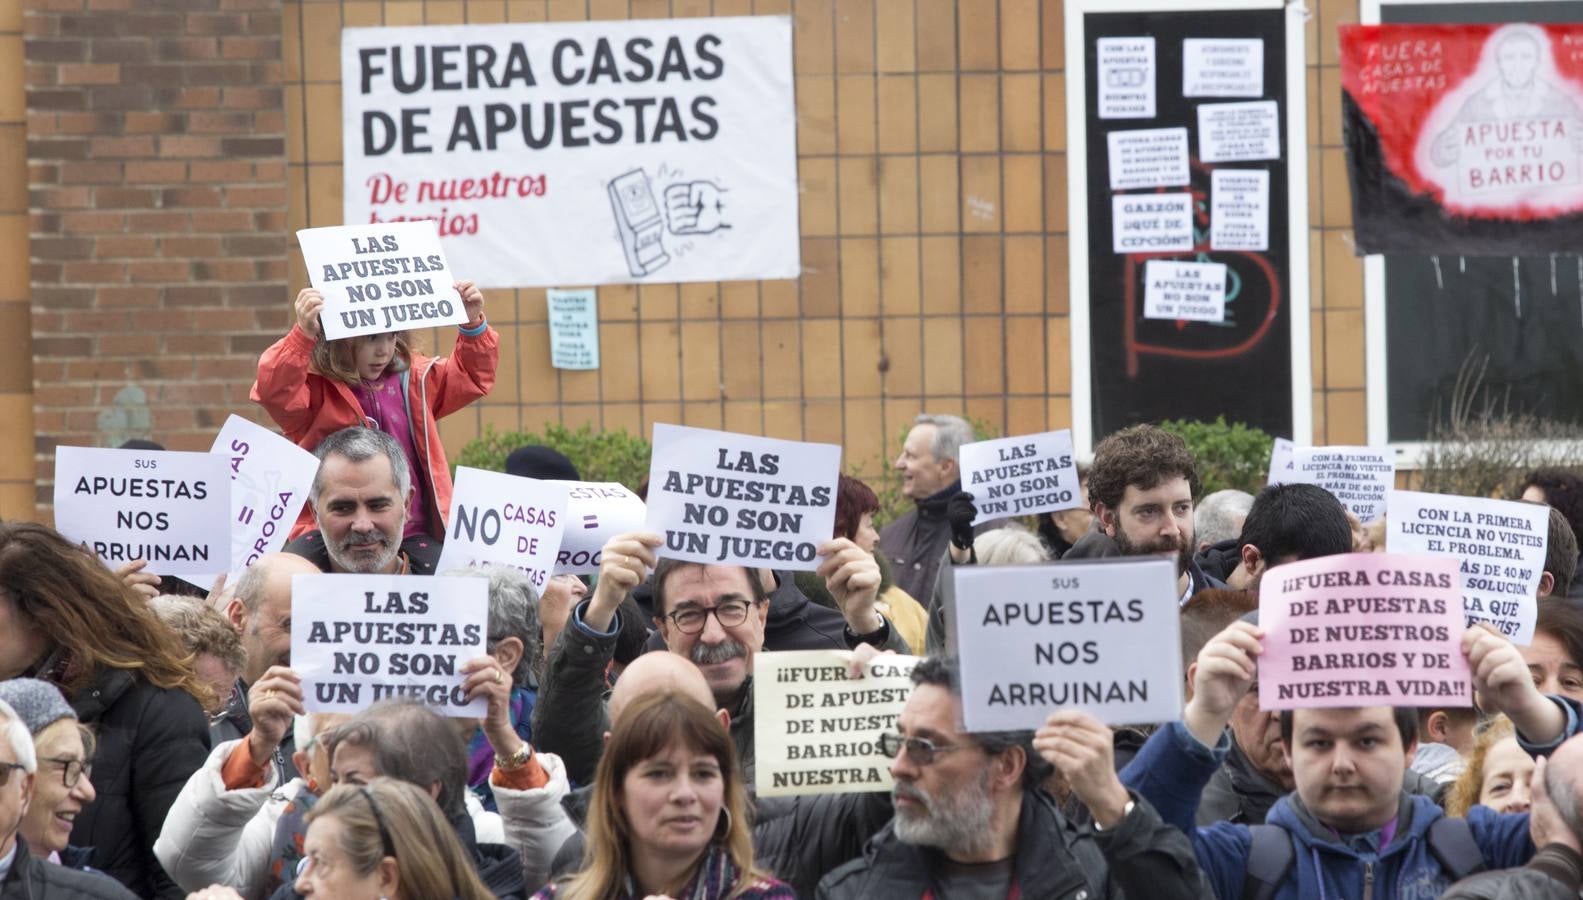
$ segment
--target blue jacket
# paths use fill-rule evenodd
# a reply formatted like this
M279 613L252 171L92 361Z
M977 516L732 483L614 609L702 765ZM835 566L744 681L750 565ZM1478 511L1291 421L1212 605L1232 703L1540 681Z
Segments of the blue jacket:
M1282 827L1294 837L1298 853L1286 881L1276 895L1277 900L1434 900L1448 888L1451 882L1429 850L1426 835L1431 824L1445 813L1427 797L1403 795L1398 831L1390 844L1377 853L1357 850L1336 838L1308 815L1294 793L1277 800L1266 822ZM1196 856L1218 899L1235 900L1242 897L1252 836L1247 826L1222 822L1198 829L1194 823L1201 790L1229 752L1231 736L1224 734L1215 748L1206 748L1178 721L1158 730L1121 774L1123 783L1150 801L1164 819L1191 836ZM1499 814L1477 805L1466 815L1472 834L1491 870L1524 865L1536 850L1528 837L1528 814ZM1578 732L1579 719L1575 706L1563 701L1568 721L1562 740ZM1558 743L1544 746L1523 745L1532 753L1546 752Z

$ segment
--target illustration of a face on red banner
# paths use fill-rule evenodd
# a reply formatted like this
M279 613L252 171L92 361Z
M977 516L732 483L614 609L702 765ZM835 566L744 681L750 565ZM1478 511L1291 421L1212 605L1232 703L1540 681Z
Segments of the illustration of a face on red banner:
M1433 200L1449 216L1514 221L1549 219L1583 211L1583 25L1403 25L1343 27L1341 36L1343 87L1366 121L1347 120L1354 178L1360 199L1372 196L1364 179L1397 179L1413 197ZM1370 157L1384 166L1369 170Z

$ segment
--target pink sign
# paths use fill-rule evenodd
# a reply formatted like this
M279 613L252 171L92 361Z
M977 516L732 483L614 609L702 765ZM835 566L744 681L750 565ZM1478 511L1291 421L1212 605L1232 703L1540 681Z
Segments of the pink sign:
M1266 632L1259 670L1260 707L1267 710L1324 707L1394 706L1463 706L1472 704L1471 674L1459 644L1465 629L1458 561L1452 558L1421 555L1359 553L1318 558L1275 567L1264 574L1260 596L1260 623Z

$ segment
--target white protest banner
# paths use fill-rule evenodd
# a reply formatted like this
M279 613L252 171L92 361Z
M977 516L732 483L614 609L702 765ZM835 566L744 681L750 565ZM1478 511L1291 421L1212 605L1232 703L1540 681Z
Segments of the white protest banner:
M1293 481L1295 476L1294 445L1290 439L1276 437L1273 441L1267 474L1266 484L1279 484Z
M1156 557L1038 566L954 567L955 608L950 620L961 667L964 718L968 732L1028 729L1041 725L1049 713L1066 708L1084 709L1109 725L1168 721L1180 715L1184 669L1180 662L1177 575L1173 561Z
M1239 103L1203 104L1198 107L1199 138L1199 155L1202 162L1228 162L1232 161L1278 159L1280 154L1280 138L1278 100Z
M341 29L344 223L376 226L392 221L433 220L458 275L490 288L797 278L800 273L799 197L790 15L362 28Z
M291 665L302 677L305 706L309 712L358 713L379 700L400 696L412 697L445 716L483 717L485 701L468 702L462 691L462 664L486 653L489 582L486 578L397 575L301 574L292 578Z
M601 483L558 481L566 490L566 512L553 574L582 574L598 572L603 545L614 535L640 530L645 520L646 508L642 499L623 485L612 482Z
M1545 506L1518 502L1393 490L1387 496L1387 550L1448 556L1459 562L1464 610L1468 623L1485 622L1490 624L1518 645L1531 644L1538 610L1537 591L1545 568L1548 538L1549 509Z
M1259 97L1263 95L1263 61L1264 43L1263 39L1187 38L1182 41L1183 61L1183 97Z
M1098 115L1102 119L1154 118L1156 114L1155 38L1151 36L1102 38L1097 41Z
M645 528L666 535L658 555L688 561L770 567L785 570L816 570L818 548L833 537L835 492L840 464L840 446L797 442L656 423L653 429L653 447Z
M1113 213L1113 251L1119 254L1192 251L1193 247L1193 196L1189 193L1151 193L1147 194L1119 195L1112 197Z
M1266 170L1214 169L1211 174L1211 228L1210 245L1212 250L1268 250L1269 237L1270 173Z
M226 459L210 453L194 452L128 450L61 446L56 449L53 503L56 529L72 541L82 542L111 568L133 560L147 560L146 572L162 575L184 575L229 571L232 564L230 482Z
M1044 433L963 444L958 453L963 490L973 495L978 514L973 524L1000 517L1034 514L1078 507L1082 504L1070 430L1060 430Z
M1225 318L1226 290L1226 265L1218 263L1192 263L1173 260L1148 260L1145 265L1145 318L1213 322L1222 322Z
M425 222L408 222L361 226L339 226L298 230L297 235L311 283L325 297L320 323L328 340L467 322L467 316L433 224Z
M554 368L570 370L593 370L599 368L599 350L597 302L594 289L560 290L547 290L548 319L550 335L552 364Z
M1164 186L1180 186L1189 184L1189 158L1187 128L1177 128L1114 131L1107 134L1110 181L1111 190Z
M1464 630L1455 561L1439 557L1385 553L1355 553L1315 558L1270 568L1261 580L1259 624L1266 634L1258 661L1259 708L1266 710L1370 706L1468 706L1472 704L1471 676L1460 643Z
M462 466L456 469L449 517L450 527L435 571L444 573L453 569L491 564L507 565L522 570L537 589L542 589L555 568L567 506L566 489L563 482L532 479Z
M754 657L753 697L756 793L760 796L778 796L888 791L892 786L888 760L880 750L879 735L893 731L911 690L910 675L919 658L884 654L869 662L861 679L847 678L852 652L841 650L761 652Z
M1293 451L1291 476L1288 481L1315 484L1327 490L1364 523L1375 521L1385 514L1387 492L1395 487L1394 452L1387 448L1325 446L1321 447L1295 447Z
M209 451L225 458L230 469L231 547L232 568L227 574L230 583L262 555L280 550L306 501L319 465L315 455L267 428L236 415L229 416ZM194 575L194 583L207 589L217 573L212 573L206 582Z

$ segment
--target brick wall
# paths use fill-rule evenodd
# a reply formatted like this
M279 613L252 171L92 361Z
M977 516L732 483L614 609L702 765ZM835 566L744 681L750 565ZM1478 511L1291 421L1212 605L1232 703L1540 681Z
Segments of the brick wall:
M230 411L257 414L246 398L258 353L286 328L286 208L281 0L24 0L25 69L32 310L31 318L38 504L49 505L54 448L61 443L111 447L131 437L151 437L172 449L205 450Z

